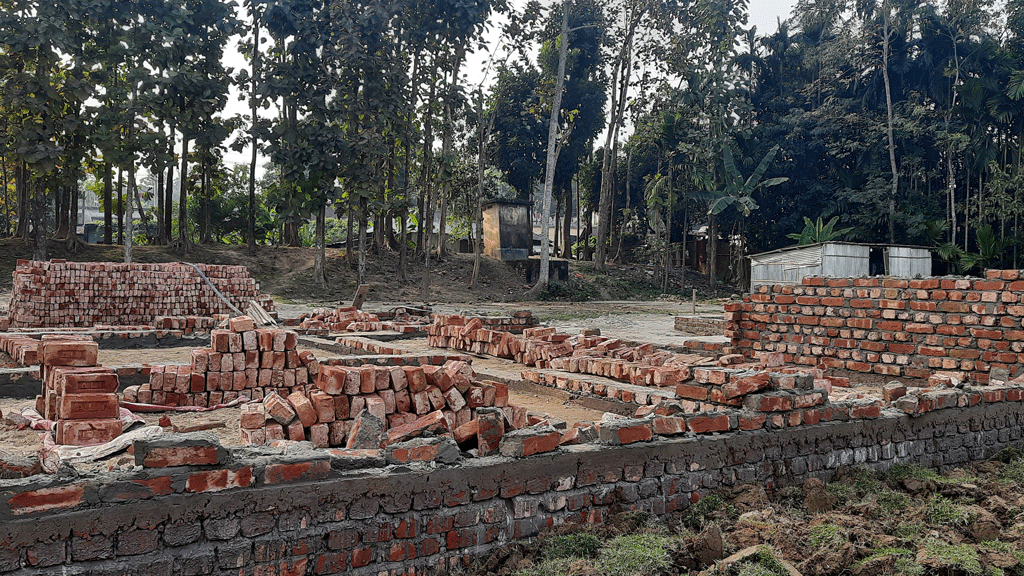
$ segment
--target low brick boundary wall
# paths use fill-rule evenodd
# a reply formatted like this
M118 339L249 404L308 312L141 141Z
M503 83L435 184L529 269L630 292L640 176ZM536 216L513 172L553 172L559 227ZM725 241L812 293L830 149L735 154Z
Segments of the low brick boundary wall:
M714 316L678 316L674 318L674 330L682 332L702 336L723 336L727 323L722 317Z
M727 335L737 350L752 358L757 351L784 351L786 361L805 365L817 365L894 377L927 378L936 371L961 371L965 379L988 383L991 368L1013 369L1024 360L1024 275L1018 270L990 270L985 278L928 278L922 279L805 277L801 285L760 286L756 292L744 296L743 301L726 304Z
M949 469L990 455L1022 438L1024 415L1018 405L1003 403L931 412L915 418L887 411L882 418L691 438L665 439L619 447L585 444L523 459L491 457L468 460L454 466L414 465L386 468L378 452L337 450L260 452L236 449L218 466L165 468L71 478L40 476L0 482L0 572L21 575L68 573L98 576L136 574L301 574L406 575L445 572L514 538L534 536L545 527L564 522L600 522L614 508L637 509L659 514L680 510L719 487L751 482L774 486L797 484L811 477L829 479L840 467L860 465L882 470L901 462Z
M152 324L158 316L197 316L210 317L231 312L230 308L215 294L192 266L181 263L156 264L96 262L80 263L54 259L46 262L19 260L13 275L12 294L9 306L10 328L35 327ZM198 264L199 268L233 305L243 311L250 300L258 300L269 313L274 310L272 298L260 296L259 285L244 266L231 266Z

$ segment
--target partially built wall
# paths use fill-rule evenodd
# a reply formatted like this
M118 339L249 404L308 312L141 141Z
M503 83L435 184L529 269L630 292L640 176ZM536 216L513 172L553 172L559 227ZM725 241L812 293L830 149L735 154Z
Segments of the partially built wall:
M447 572L512 539L535 536L544 528L564 522L600 523L610 512L635 509L659 514L680 510L719 487L755 482L774 487L799 483L811 477L828 479L842 466L863 466L881 470L901 462L949 469L988 456L1021 438L1024 420L1019 403L982 403L973 407L938 410L914 417L887 411L881 418L693 437L661 438L620 447L587 443L525 458L490 457L447 462L396 462L396 454L373 450L237 449L200 450L195 446L160 453L164 468L147 466L146 452L136 447L137 467L126 472L75 476L35 476L0 484L0 572L12 574L166 575L175 574L299 574L408 575ZM202 466L184 466L183 453L204 455Z
M1024 272L1016 270L991 270L982 278L949 277L916 279L896 278L843 278L805 277L800 285L764 285L738 302L726 304L727 336L736 350L752 358L759 351L783 352L788 363L815 365L889 377L927 378L936 371L962 372L963 379L986 383L993 369L1009 370L1011 377L1018 363L1024 362Z

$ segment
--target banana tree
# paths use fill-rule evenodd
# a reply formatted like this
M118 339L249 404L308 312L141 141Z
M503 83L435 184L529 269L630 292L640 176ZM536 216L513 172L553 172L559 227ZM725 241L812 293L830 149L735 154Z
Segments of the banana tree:
M731 207L735 208L744 219L753 211L759 208L753 196L759 190L781 184L787 181L786 176L761 180L780 149L776 144L767 152L751 175L745 180L736 165L731 147L727 140L723 145L724 187L710 193L708 240L709 284L714 288L717 278L716 259L717 217ZM738 261L742 262L744 247L741 246ZM743 234L741 218L741 238Z

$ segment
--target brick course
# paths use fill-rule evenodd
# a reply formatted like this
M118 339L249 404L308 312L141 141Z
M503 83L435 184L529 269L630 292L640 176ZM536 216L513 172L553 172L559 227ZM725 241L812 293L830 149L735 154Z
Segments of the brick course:
M760 286L757 291L725 306L728 323L725 334L735 347L751 358L760 351L783 352L785 361L809 366L824 364L830 367L894 377L927 378L933 372L942 370L963 372L969 380L986 383L992 368L1010 368L1024 361L1024 282L1008 280L1019 277L1019 271L991 270L985 278L927 278L923 279L867 278L805 278L800 286Z

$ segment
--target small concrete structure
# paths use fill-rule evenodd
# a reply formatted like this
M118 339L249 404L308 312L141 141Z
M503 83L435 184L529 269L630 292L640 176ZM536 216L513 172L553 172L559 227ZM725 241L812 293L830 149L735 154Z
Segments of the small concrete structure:
M827 242L807 245L792 246L751 256L751 288L767 284L799 284L802 278L809 276L840 277L857 277L883 275L902 277L926 277L931 275L931 256L929 248L917 246L898 246L879 244L861 244L842 242Z
M532 225L530 209L532 203L527 201L509 200L492 200L483 204L484 254L504 261L517 260L524 260L529 257L532 244Z

